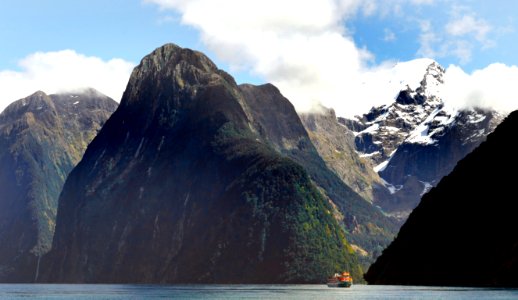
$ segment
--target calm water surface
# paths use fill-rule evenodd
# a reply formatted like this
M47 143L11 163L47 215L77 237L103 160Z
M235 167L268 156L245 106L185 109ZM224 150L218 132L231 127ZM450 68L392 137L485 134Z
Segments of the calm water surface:
M0 284L0 299L121 299L255 299L310 299L314 300L323 299L518 299L518 289L489 289L434 287L377 286L355 285L349 289L329 288L324 285L114 285L38 284Z

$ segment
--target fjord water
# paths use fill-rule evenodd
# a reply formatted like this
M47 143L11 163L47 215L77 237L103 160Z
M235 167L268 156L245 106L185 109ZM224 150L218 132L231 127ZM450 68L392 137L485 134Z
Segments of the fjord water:
M324 285L121 285L91 284L0 284L0 299L121 299L310 299L314 300L321 299L518 299L518 289L498 289L439 287L383 286L355 285L351 288L329 288Z

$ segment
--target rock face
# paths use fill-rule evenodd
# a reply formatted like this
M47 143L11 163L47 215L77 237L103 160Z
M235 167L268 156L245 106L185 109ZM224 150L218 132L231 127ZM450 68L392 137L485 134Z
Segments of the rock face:
M440 97L440 87L443 83L444 69L433 61L428 67L423 79L416 88L408 87L400 92L392 104L373 108L370 112L354 120L339 119L340 122L355 132L356 147L361 157L371 160L375 170L386 183L385 185L392 195L380 194L373 201L389 214L403 220L419 202L420 198L444 176L448 174L459 160L469 153L485 139L501 121L503 117L496 112L477 109L458 110L447 107Z
M424 196L420 204L411 214L395 240L383 253L371 267L365 277L369 283L376 284L462 286L518 286L518 238L516 232L518 225L516 214L518 203L515 194L515 176L512 175L518 167L518 160L515 154L514 138L518 129L518 112L514 112L477 148L458 163L453 172L441 180L439 184Z
M366 200L372 203L375 197L374 195L383 191L388 192L378 174L374 171L370 161L359 157L356 152L355 141L355 137L351 130L344 125L338 122L334 110L321 107L322 112L316 113L306 113L299 115L313 143L328 167L334 171L340 178L344 182L360 195Z
M37 277L38 259L50 250L54 230L58 198L67 175L80 160L89 142L93 139L97 132L117 106L115 101L93 90L89 90L76 94L63 94L49 95L39 92L11 104L0 115L0 190L0 264L0 282L31 282Z
M290 103L271 85L257 87L246 85L238 87L231 76L220 70L203 54L168 44L147 55L133 72L119 107L87 149L83 159L67 179L60 198L56 229L52 250L45 258L43 281L62 282L251 283L320 282L335 270L350 269L358 279L361 271L355 255L334 215L335 210L329 200L318 188L323 180L315 177L318 171L307 171L298 162L302 156L313 159L316 152ZM345 195L350 192L350 198L333 199L344 210L366 202L349 189L330 195ZM374 212L373 207L366 205L356 209L356 213ZM331 176L329 170L322 177Z

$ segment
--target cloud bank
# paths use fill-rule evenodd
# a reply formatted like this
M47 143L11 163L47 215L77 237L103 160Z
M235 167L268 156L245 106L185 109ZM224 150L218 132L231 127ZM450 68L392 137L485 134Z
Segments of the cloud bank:
M467 107L474 107L489 108L506 113L518 109L518 94L515 87L518 83L518 66L509 66L499 63L495 63L469 74L463 71L460 67L453 65L447 68L445 76L445 85L442 94L443 99L450 105L460 108Z
M79 54L72 50L64 50L55 52L40 52L32 54L19 61L20 71L0 70L0 112L13 101L23 98L39 90L49 93L79 90L88 87L92 87L119 102L125 88L134 64L120 59L105 61L100 58Z
M300 113L312 110L317 102L336 109L338 115L351 116L364 113L374 105L380 105L394 100L399 88L409 80L420 81L424 73L422 61L405 65L386 62L374 67L366 67L373 57L367 50L358 47L344 25L351 18L359 14L384 16L401 13L403 6L434 5L434 0L400 0L388 2L373 0L365 1L353 0L248 0L143 0L158 5L161 9L179 12L182 24L195 27L199 31L202 42L222 60L228 63L235 70L248 70L279 87L283 93L295 106ZM516 67L496 64L468 75L459 66L451 66L447 69L446 84L443 93L445 101L450 101L453 105L463 107L475 105L503 110L517 109L518 98L514 95L512 82L518 82ZM470 12L457 11L445 28L448 34L457 38L472 35L482 42L492 28L485 21L478 19ZM421 55L440 56L436 45L442 41L434 31L430 22L423 20L421 24ZM457 51L454 55L470 59L470 45L460 42L454 45L443 45L443 51Z
M367 51L358 48L343 26L343 21L363 8L359 1L353 0L285 0L281 1L273 0L252 1L230 0L191 0L187 1L177 0L148 0L147 2L156 3L163 9L172 9L181 13L182 23L198 29L203 43L222 60L230 64L232 70L248 70L274 84L294 103L299 111L309 111L319 102L339 103L347 93L348 83L356 80L356 74L362 70L370 55Z

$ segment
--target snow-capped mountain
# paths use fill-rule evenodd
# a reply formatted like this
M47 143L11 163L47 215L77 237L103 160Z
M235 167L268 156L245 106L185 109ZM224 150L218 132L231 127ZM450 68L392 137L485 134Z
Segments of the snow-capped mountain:
M392 194L393 198L386 198L375 199L375 202L387 212L404 219L418 203L421 196L452 170L456 163L483 141L490 132L502 121L503 117L494 111L489 111L475 108L459 109L447 105L440 96L445 71L437 62L431 61L418 85L407 84L397 95L393 103L372 108L368 113L352 120L339 118L339 122L347 126L354 132L357 151L361 157L370 159Z

